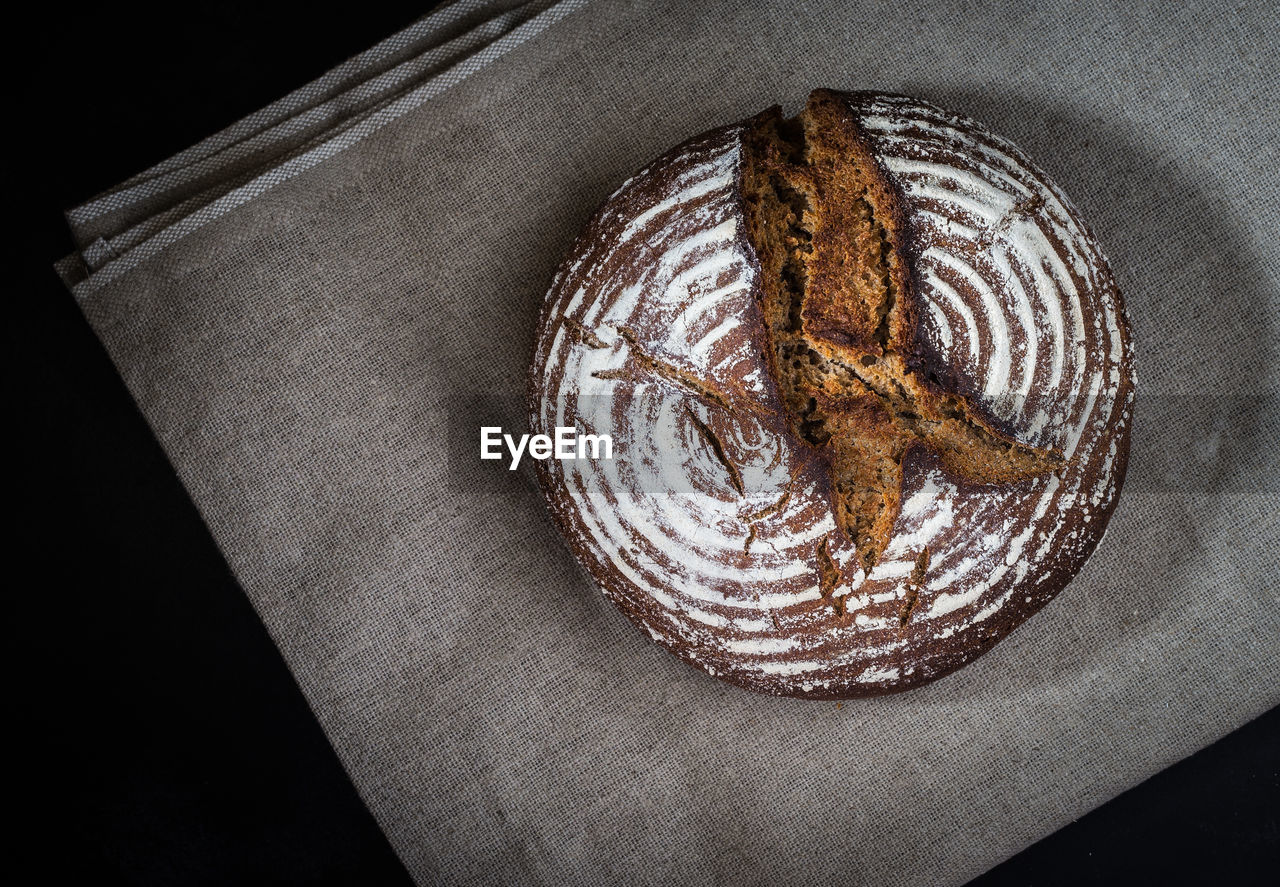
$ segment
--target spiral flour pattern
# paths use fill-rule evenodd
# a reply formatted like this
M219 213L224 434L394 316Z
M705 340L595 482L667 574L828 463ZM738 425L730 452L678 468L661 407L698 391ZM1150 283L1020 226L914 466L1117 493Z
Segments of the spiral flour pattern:
M991 423L1020 441L1061 451L1066 464L1057 471L1003 486L970 484L950 474L927 452L912 450L903 464L902 505L887 549L868 575L858 568L855 548L836 526L827 464L791 431L765 356L759 262L746 236L741 187L745 124L718 129L678 147L622 185L588 225L555 278L544 308L530 379L532 431L548 433L565 426L614 438L615 459L539 462L539 478L558 526L602 591L655 640L714 675L762 692L840 698L905 689L950 671L973 659L1049 600L1079 569L1101 536L1124 477L1133 395L1127 323L1105 259L1065 196L1015 148L971 121L904 97L852 94L843 100L901 201L909 232L904 250L917 307L916 358L980 407Z

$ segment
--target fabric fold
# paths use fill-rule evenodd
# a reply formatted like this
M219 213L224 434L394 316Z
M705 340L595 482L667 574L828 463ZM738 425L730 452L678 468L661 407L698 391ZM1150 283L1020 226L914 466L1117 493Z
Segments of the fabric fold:
M129 261L130 252L157 238L151 247L160 248L219 213L269 187L274 182L328 156L467 77L581 5L577 0L532 0L485 20L470 30L367 79L354 78L347 89L241 138L242 133L263 121L230 127L226 136L214 137L181 163L163 171L159 167L66 213L81 251L65 258L54 267L70 287L76 287L112 261ZM438 29L457 18L440 19L427 17ZM321 86L298 91L305 94L320 92ZM495 5L463 2L458 7Z
M67 221L80 246L115 234L178 201L180 194L198 187L198 182L214 183L234 177L238 171L268 163L293 146L322 136L326 127L333 127L416 79L456 62L530 17L548 4L518 0L460 0L450 3L276 102L66 212Z
M1024 4L906 3L463 3L443 9L306 87L72 212L79 251L58 266L371 811L418 883L959 884L1280 702L1279 466L1264 457L1278 408L1280 198L1256 160L1280 148L1258 96L1280 96L1274 10L1191 5L1124 10L1094 3L1028 13ZM679 141L779 103L792 110L816 86L909 93L975 117L1017 144L1069 194L1107 251L1132 315L1139 381L1130 477L1105 539L1082 572L1053 602L972 666L916 691L838 706L751 695L692 670L642 637L591 588L554 532L530 475L478 457L481 425L523 430L525 376L538 310L558 262L595 208L634 171ZM1149 474L1172 454L1216 466L1176 486Z

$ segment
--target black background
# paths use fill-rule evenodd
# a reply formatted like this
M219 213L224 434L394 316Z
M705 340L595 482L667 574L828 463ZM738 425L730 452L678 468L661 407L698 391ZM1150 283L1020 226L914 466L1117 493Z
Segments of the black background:
M14 574L27 576L9 591L21 611L11 621L11 696L22 736L34 744L23 764L39 786L21 812L39 836L58 840L38 858L50 875L133 884L322 883L408 883L406 875L348 781L269 638L246 601L103 350L49 266L72 248L60 212L297 88L416 18L426 9L385 4L352 6L336 17L302 9L236 4L212 9L188 5L163 16L100 6L88 13L46 8L43 23L9 34L19 57L30 55L16 98L19 122L10 141L32 156L7 168L10 191L30 200L20 234L19 318L11 326L10 392L26 414L10 433L19 445ZM1017 855L973 883L981 885L1111 883L1270 883L1280 865L1280 710L1275 710Z

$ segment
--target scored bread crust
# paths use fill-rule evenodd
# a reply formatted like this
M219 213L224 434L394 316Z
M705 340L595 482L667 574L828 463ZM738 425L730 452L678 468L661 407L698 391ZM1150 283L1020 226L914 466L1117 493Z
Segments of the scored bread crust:
M832 479L837 526L856 547L864 570L871 571L887 545L901 505L902 466L911 447L930 447L950 473L973 483L1008 483L1056 469L1063 462L1059 451L1022 444L984 418L980 403L944 389L914 350L918 314L903 256L908 228L899 196L876 162L846 102L837 93L817 89L794 121L783 121L775 108L753 120L746 138L743 184L750 242L761 263L762 302L771 371L789 413L793 433L816 447L825 456Z
M537 474L557 526L600 589L657 642L716 676L760 692L835 699L907 689L970 662L1042 606L1076 574L1101 536L1124 477L1133 394L1131 358L1123 306L1102 253L1068 201L1018 150L974 123L908 97L817 91L809 105L847 116L855 146L874 160L876 179L890 197L900 312L890 333L904 364L921 387L962 399L968 420L1029 451L1061 455L1042 471L990 480L961 470L944 446L900 446L900 500L880 549L870 563L838 519L837 459L802 433L779 380L768 320L770 272L762 268L746 194L762 116L691 139L638 173L608 199L580 236L558 272L545 302L529 382L531 431L548 434L563 425L614 437L615 460L539 461ZM852 317L842 340L838 303L812 311L809 330L828 345L868 351L868 325ZM847 399L828 430L843 438L880 427L862 414L877 404Z

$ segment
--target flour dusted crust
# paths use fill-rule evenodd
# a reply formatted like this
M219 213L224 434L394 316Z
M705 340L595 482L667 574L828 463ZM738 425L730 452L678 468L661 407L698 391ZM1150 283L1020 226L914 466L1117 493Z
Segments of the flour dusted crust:
M539 462L539 480L558 528L603 592L654 640L715 676L762 693L841 699L907 689L943 675L974 659L1050 600L1078 571L1104 532L1124 475L1134 395L1128 332L1121 299L1101 251L1065 196L1014 147L973 121L901 96L825 93L841 102L897 200L903 232L898 255L906 269L912 366L965 397L991 427L1022 444L1061 454L1059 468L1008 484L973 483L953 474L927 447L911 447L902 460L901 505L885 548L869 571L833 514L831 467L817 447L793 433L767 353L761 264L748 238L743 193L744 148L752 122L717 129L677 147L623 184L584 230L552 283L542 315L530 377L530 430L545 434L566 426L614 437L615 459Z

